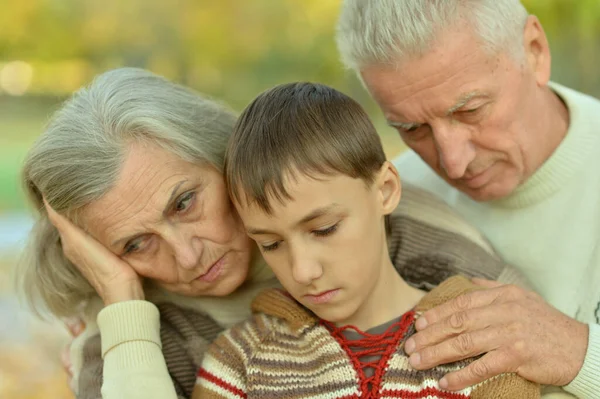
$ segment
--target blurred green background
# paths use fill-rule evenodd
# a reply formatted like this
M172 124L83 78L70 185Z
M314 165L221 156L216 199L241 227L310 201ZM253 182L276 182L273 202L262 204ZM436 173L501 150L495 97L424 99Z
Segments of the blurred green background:
M278 83L296 80L311 80L329 84L355 97L368 109L380 131L388 156L392 157L402 150L402 144L392 130L386 128L379 113L353 75L343 69L338 61L334 40L334 28L340 0L18 0L0 0L0 398L69 398L64 376L58 365L58 351L67 336L59 326L37 323L17 306L8 276L30 224L26 205L19 186L19 169L26 150L42 130L51 113L77 88L89 82L94 75L118 66L134 66L146 68L220 99L239 110L259 92ZM600 96L600 76L598 69L600 58L600 0L524 0L526 7L540 18L550 40L553 57L553 80L593 95Z

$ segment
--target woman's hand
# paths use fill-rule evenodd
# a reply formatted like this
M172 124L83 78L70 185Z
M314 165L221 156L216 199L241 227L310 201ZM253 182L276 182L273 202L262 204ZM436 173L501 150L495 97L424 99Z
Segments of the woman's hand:
M111 252L96 240L65 217L57 212L44 200L49 219L58 230L61 240L63 251L66 257L74 264L90 283L101 297L105 305L123 301L144 299L144 295L140 276L135 272L131 266Z
M84 321L78 318L65 320L64 322L71 336L71 339L65 347L61 353L61 361L63 368L67 374L67 378L68 384L72 391L76 393L76 388L73 384L73 371L71 358L70 353L71 347L73 342L85 329L85 325Z

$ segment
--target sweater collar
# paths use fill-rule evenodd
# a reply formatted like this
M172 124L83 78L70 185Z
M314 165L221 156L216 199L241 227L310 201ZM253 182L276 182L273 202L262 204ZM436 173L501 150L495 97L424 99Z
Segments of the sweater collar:
M300 304L288 293L281 289L269 289L261 292L252 302L252 309L253 313L261 313L278 318L287 322L291 330L299 334L311 327L320 323L320 319L312 312ZM445 302L461 294L478 289L478 287L473 285L468 279L462 276L455 276L446 280L423 297L415 307L415 311L419 314Z
M567 134L555 151L541 167L524 183L508 196L490 203L507 208L523 208L540 202L552 195L569 182L572 177L581 170L583 164L594 149L600 136L597 129L598 121L597 113L600 108L598 100L558 84L550 82L550 87L563 101L568 109L570 122ZM589 119L593 115L596 119Z

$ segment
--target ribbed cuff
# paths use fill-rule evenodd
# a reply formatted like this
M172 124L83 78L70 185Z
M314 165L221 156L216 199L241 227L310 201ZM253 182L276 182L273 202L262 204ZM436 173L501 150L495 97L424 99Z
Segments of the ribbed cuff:
M102 351L103 359L109 351L122 344L128 343L127 347L131 349L132 354L136 357L144 357L144 351L140 351L138 346L145 346L151 343L157 345L159 349L162 349L160 337L160 321L159 312L156 306L149 301L133 300L113 304L106 307L98 314L97 320L101 335ZM144 362L143 358L137 359L129 358L133 363Z
M598 398L600 390L600 325L596 324L589 324L589 333L588 346L583 366L574 380L569 384L564 387L565 390L579 398Z

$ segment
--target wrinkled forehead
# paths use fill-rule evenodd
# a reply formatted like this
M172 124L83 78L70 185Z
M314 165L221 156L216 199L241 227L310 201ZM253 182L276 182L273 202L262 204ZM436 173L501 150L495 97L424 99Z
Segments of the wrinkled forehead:
M164 205L168 202L169 194L180 182L180 176L174 176L161 179L157 176L147 175L141 175L139 180L130 184L118 183L106 194L101 198L91 203L82 210L80 218L83 227L104 244L108 245L121 237L148 228L162 219Z
M472 35L462 32L444 39L421 57L404 60L395 65L374 65L368 66L361 70L361 76L368 90L378 102L391 106L400 102L408 104L417 101L435 104L444 109L451 105L449 102L453 102L466 93L482 89L481 84L487 82L494 82L497 78L497 73L508 64L514 63L507 54L501 53L493 55L486 51Z
M159 148L151 146L140 148L133 147L126 157L124 164L115 183L111 189L99 199L87 205L81 212L80 219L83 227L104 244L119 238L120 235L134 233L139 230L148 228L162 218L165 207L172 196L176 194L179 188L189 183L202 180L208 172L202 167L191 164L168 152Z

